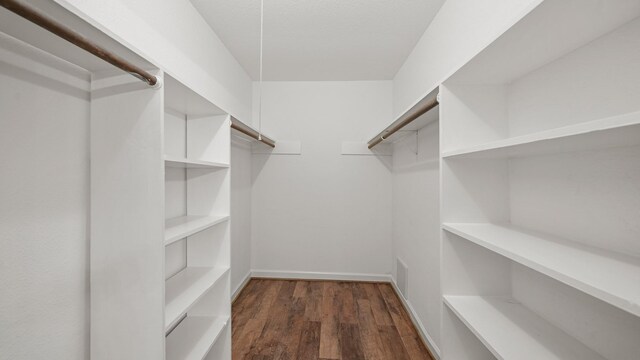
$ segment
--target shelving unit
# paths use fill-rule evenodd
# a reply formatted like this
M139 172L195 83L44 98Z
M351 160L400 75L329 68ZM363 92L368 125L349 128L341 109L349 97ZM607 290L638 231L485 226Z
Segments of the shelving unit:
M184 158L179 158L165 157L165 166L170 167L178 168L195 169L209 169L228 168L230 164L219 163L204 161L196 160L192 160Z
M510 259L620 308L636 316L640 316L640 259L630 256L588 247L582 244L529 231L508 225L503 225L474 223L476 224L443 224L443 229Z
M31 139L19 139L32 153L39 154L32 168L37 168L46 163L49 170L63 175L49 178L40 170L38 182L63 189L69 187L70 192L54 202L64 204L71 218L82 218L82 225L64 221L62 238L77 232L82 243L62 242L57 247L82 246L76 256L65 258L67 270L77 269L83 280L64 277L65 286L60 291L75 290L82 299L78 304L87 310L68 320L69 309L51 308L58 315L37 324L43 328L51 326L67 330L56 331L56 341L80 337L86 352L81 356L97 360L122 359L162 359L164 355L164 323L163 244L163 189L162 134L163 90L152 87L84 50L5 9L0 7L0 50L4 67L2 80L3 94L23 98L10 106L2 105L4 118L13 120L8 133L37 135ZM20 2L48 18L47 24L62 24L91 42L92 49L101 49L156 77L163 77L162 71L101 31L75 16L53 1ZM10 347L0 357L15 358L42 357L27 348L13 352ZM67 321L82 321L82 333L70 333ZM43 152L63 156L62 147L71 155L51 163ZM63 346L47 355L52 358L65 357ZM60 257L71 252L50 252L50 258ZM25 151L21 147L13 149L11 153ZM9 161L3 168L15 168ZM60 189L53 189L52 194L60 194ZM49 272L57 273L57 269L50 267ZM30 158L24 154L17 158Z
M223 333L229 322L229 318L223 318L194 316L185 319L181 327L170 333L167 338L167 343L166 360L200 360L204 358L212 347Z
M165 221L165 246L177 241L185 238L218 224L229 220L230 216L181 216L175 218L169 219Z
M165 228L163 242L165 249L165 292L164 329L166 333L166 359L231 359L229 326L231 313L229 284L230 252L229 220L230 214L230 117L218 108L170 77L166 83L164 129L165 198Z
M89 204L74 195L69 198L75 204L86 204L90 222L85 218L79 234L84 242L89 238L90 288L90 354L84 354L94 360L129 359L204 359L231 360L231 315L229 281L230 255L229 221L230 209L230 118L225 112L100 30L93 27L55 2L46 1L35 4L12 4L13 9L32 21L45 18L41 25L73 42L84 43L86 51L0 6L0 53L8 66L3 81L19 90L13 94L29 93L42 109L29 114L25 126L56 135L66 133L57 138L74 142L67 151L83 150L61 167L64 171L70 164L83 175L76 174L79 194L90 190ZM6 109L9 114L18 113L29 100ZM75 131L66 139L69 129Z
M510 158L545 155L576 151L595 150L617 147L640 145L640 112L633 112L604 119L591 121L530 134L512 137L462 149L445 152L441 155L445 158Z
M640 67L640 3L622 0L612 2L545 0L440 86L441 153L442 285L443 301L442 356L444 360L488 359L630 359L640 352L640 252L638 220L640 171Z
M546 360L602 360L602 357L573 338L524 307L512 298L503 297L457 296L445 296L444 301L447 307L475 334L497 359Z
M229 268L187 267L166 281L165 298L165 330L169 331L171 327L199 300L220 280L228 274Z

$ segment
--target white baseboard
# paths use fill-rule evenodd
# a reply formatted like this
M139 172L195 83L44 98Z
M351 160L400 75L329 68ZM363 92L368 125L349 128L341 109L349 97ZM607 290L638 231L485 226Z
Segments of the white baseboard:
M350 273L311 272L298 272L284 271L262 270L252 270L250 275L254 278L265 278L288 279L313 280L325 280L348 281L388 282L392 281L390 274L372 274Z
M402 302L419 334L422 338L432 354L437 360L441 360L441 355L440 350L437 346L424 327L417 314L413 308L408 300L404 298L397 285L395 281L392 277L390 282L396 293Z
M250 270L245 276L242 281L236 288L233 292L232 295L231 302L233 303L237 298L240 294L249 281L250 281L252 277L252 273Z

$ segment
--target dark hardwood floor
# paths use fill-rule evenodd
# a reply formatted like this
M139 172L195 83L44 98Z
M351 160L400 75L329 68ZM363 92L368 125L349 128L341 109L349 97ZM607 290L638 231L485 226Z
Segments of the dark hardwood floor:
M305 281L252 279L234 303L232 314L233 360L317 360L322 359L361 360L431 360L429 353L420 339L400 301L389 284L322 281Z

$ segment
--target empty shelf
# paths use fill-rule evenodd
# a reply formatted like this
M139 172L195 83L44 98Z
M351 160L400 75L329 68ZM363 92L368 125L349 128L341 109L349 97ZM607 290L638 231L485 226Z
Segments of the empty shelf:
M166 360L203 360L211 348L215 343L227 325L229 318L224 318L197 316L188 316L170 333L166 340Z
M593 150L614 147L632 146L640 144L640 112L626 114L540 132L491 142L463 149L443 152L443 158L503 158L532 156L586 150Z
M223 216L185 216L169 219L165 221L165 237L164 244L168 245L176 241L192 235L220 223L228 220L230 216L227 215Z
M444 296L444 302L456 315L482 342L498 359L537 360L543 359L548 360L604 360L601 356L564 332L546 321L509 297L450 296Z
M184 314L210 289L228 272L228 268L192 267L188 267L167 280L165 287L165 330L167 330Z
M511 226L485 223L475 224L445 223L442 228L450 232L564 283L608 303L640 317L640 259L589 247L577 243L532 232Z
M198 160L193 160L185 158L181 158L165 156L165 166L169 167L178 168L203 169L229 168L229 164L213 162Z

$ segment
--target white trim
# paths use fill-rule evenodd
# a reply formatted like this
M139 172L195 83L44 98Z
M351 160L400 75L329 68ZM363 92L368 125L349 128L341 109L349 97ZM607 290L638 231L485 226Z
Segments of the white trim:
M413 324L417 329L419 334L427 345L432 355L436 357L436 360L441 360L441 355L440 350L437 346L424 327L417 314L413 308L408 300L404 298L404 297L397 286L395 279L391 278L390 282L396 293L402 302L405 308L409 314Z
M251 274L253 278L267 278L288 279L311 280L326 280L349 281L391 282L391 275L387 274L372 274L350 273L313 272L273 271L275 270L252 270Z
M232 303L234 302L251 279L252 277L252 273L250 270L245 276L241 282L232 293L231 301Z

